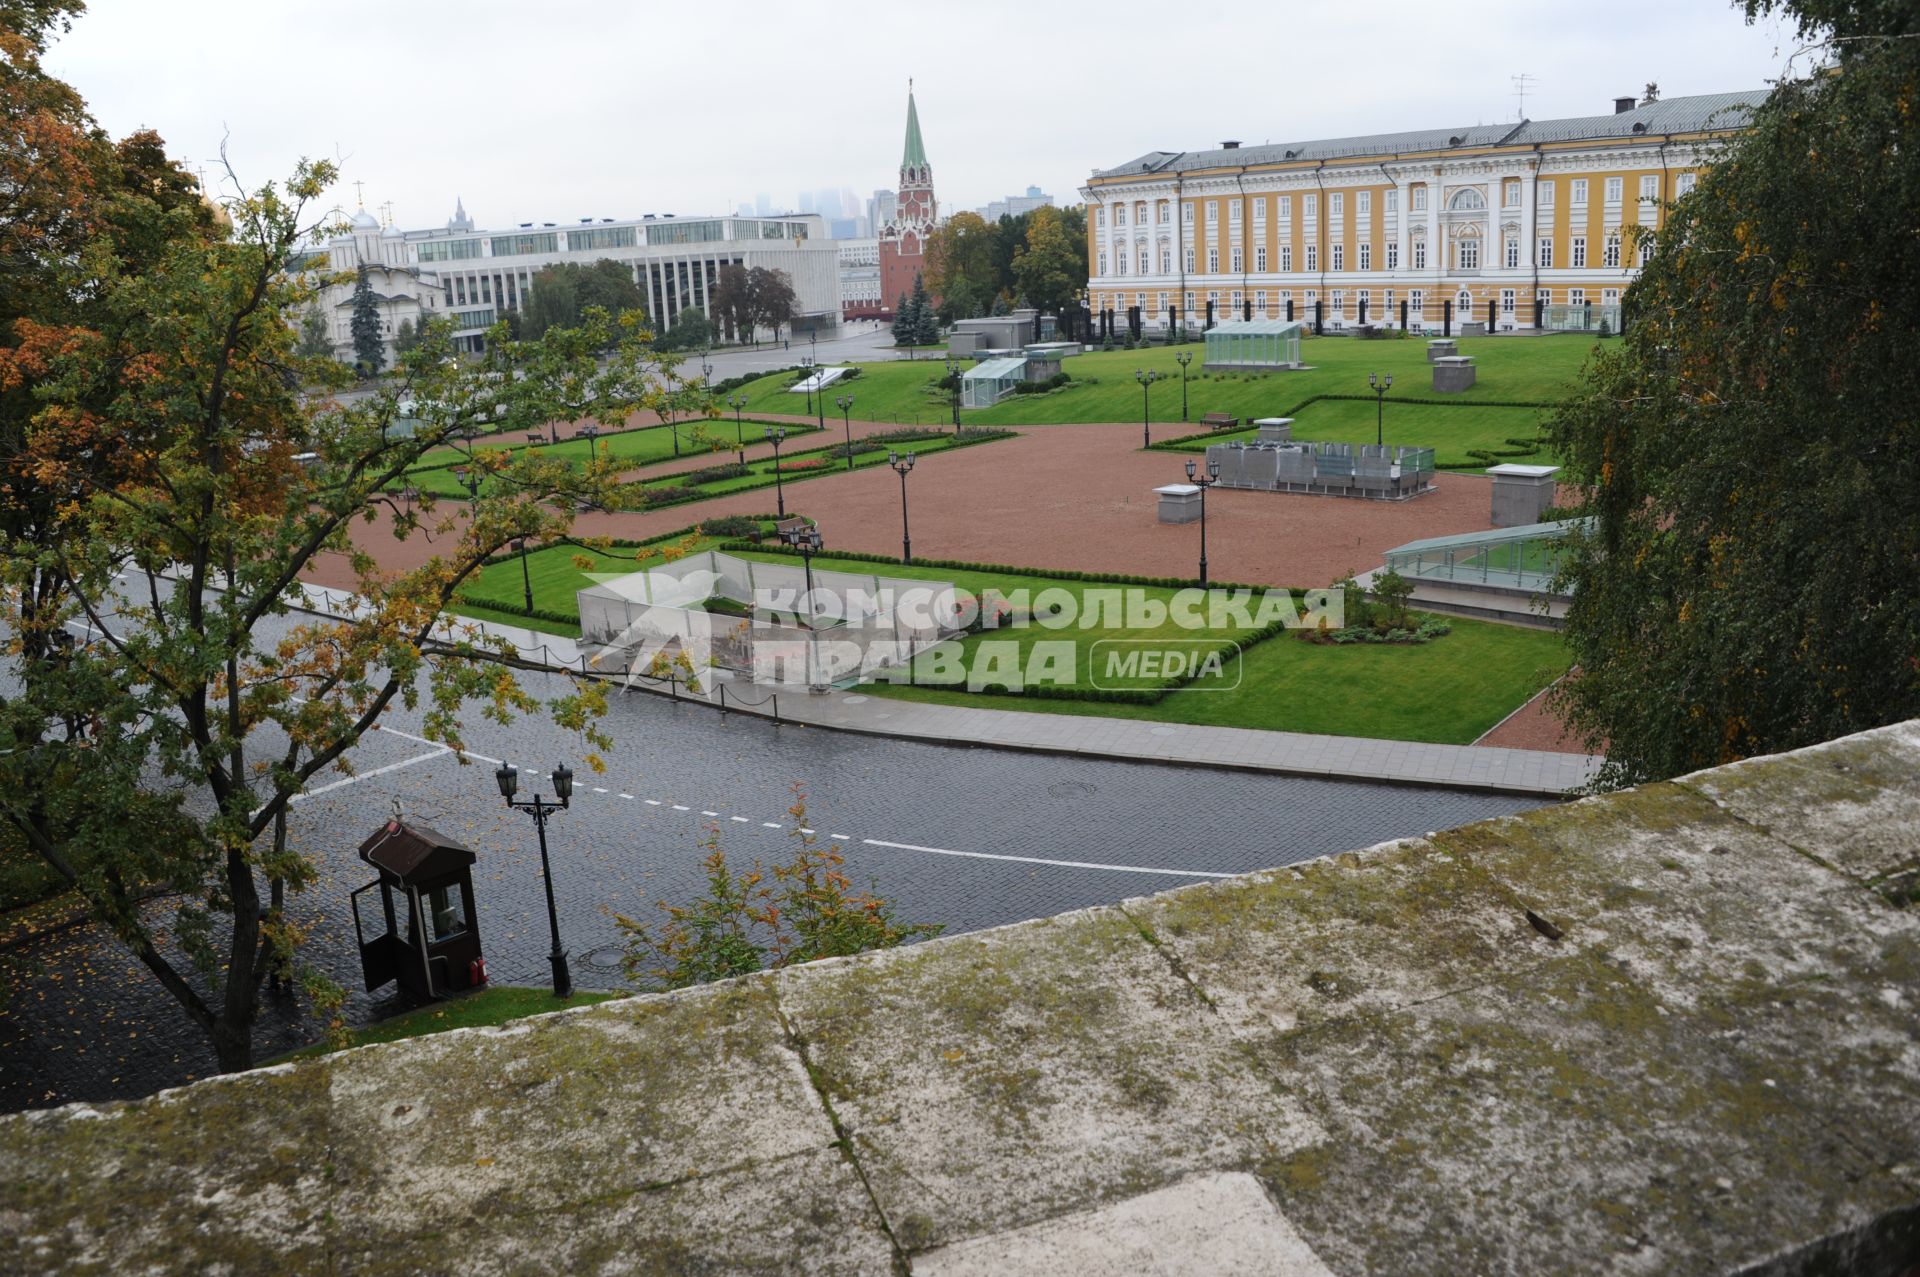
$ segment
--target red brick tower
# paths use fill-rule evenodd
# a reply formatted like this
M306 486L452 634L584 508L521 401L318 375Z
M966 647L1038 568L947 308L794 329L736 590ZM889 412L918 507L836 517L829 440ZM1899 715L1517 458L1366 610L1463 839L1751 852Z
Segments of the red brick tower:
M906 134L894 216L878 231L882 305L891 311L902 296L911 294L915 278L923 272L925 239L936 223L937 211L931 169L926 156L910 81Z

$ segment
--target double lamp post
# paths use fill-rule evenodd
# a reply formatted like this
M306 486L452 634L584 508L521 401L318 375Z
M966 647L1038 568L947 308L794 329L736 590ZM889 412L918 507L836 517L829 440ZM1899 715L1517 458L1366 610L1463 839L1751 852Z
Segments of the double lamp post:
M571 996L573 989L566 953L562 947L557 921L546 835L546 821L549 816L569 807L574 775L564 763L557 765L551 774L555 798L549 800L537 794L526 800L516 799L520 772L513 765L502 763L496 772L497 785L509 807L527 812L533 816L537 827L546 902L550 925L552 982L555 996L563 999Z

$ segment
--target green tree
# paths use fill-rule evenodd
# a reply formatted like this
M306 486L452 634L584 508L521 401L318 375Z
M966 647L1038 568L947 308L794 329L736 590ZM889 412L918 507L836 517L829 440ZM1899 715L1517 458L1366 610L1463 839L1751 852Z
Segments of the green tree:
M372 289L369 267L360 267L352 299L350 329L355 355L355 367L362 377L376 376L385 365L385 354L377 301Z
M1781 84L1659 228L1649 265L1627 293L1627 334L1591 358L1582 386L1549 428L1593 524L1572 540L1562 576L1573 592L1565 630L1580 672L1559 696L1570 722L1608 756L1602 783L1627 784L1804 745L1920 713L1920 429L1920 365L1911 352L1920 324L1920 243L1911 232L1920 198L1920 140L1912 107L1920 92L1920 51L1911 4L1749 0L1748 17L1781 10L1833 52L1835 71Z
M1043 311L1060 313L1087 284L1085 235L1073 236L1061 211L1048 206L1033 210L1029 220L1025 242L1014 255L1011 270L1021 292L1031 305Z
M891 330L895 345L903 347L913 345L918 327L918 322L912 298L906 294L902 294L897 302Z
M917 273L909 302L913 316L911 335L912 344L921 346L935 344L939 339L939 323L937 314L929 296L923 276Z
M424 321L418 328L412 319L400 321L395 333L395 350L397 356L404 356L417 348L420 343Z
M632 311L645 315L645 296L633 278L631 267L611 259L601 259L591 264L564 263L540 270L528 288L519 326L525 338L538 338L553 327L577 328L588 310L597 307L616 319Z
M712 344L713 328L706 316L699 307L687 307L676 315L668 329L657 341L657 346L662 350L685 351L703 350Z
M334 346L328 331L326 316L320 306L316 304L308 306L301 314L298 343L296 347L296 354L305 359L333 358Z

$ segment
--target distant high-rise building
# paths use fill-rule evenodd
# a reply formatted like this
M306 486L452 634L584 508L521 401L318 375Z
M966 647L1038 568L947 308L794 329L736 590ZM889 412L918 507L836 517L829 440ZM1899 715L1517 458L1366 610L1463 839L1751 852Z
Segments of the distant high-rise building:
M896 202L896 193L891 190L876 190L871 198L866 201L866 214L871 234L877 237L880 232L893 218Z
M754 216L767 217L771 211L771 203L770 196L765 192L760 192L755 195L754 208Z
M1001 200L994 201L977 211L989 222L996 222L1003 216L1017 216L1043 206L1051 206L1054 202L1054 197L1044 193L1036 186L1029 185L1024 195L1011 195Z
M923 272L925 238L937 222L937 209L932 176L920 130L915 100L910 86L905 140L894 207L879 236L882 297L889 305L896 304L900 296L911 292L916 277Z

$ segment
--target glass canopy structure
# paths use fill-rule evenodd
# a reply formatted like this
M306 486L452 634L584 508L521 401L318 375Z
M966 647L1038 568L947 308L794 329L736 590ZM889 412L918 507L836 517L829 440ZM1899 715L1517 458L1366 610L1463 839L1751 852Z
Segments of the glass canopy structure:
M1417 540L1386 551L1385 566L1410 580L1484 585L1539 593L1548 591L1563 554L1563 541L1572 531L1584 527L1587 520L1568 520Z
M1023 356L988 359L965 372L962 377L962 405L969 408L990 407L1008 395L1024 379L1027 359Z
M1305 324L1299 321L1277 320L1249 320L1222 323L1206 331L1204 365L1210 369L1249 371L1289 370L1301 368L1300 343Z

